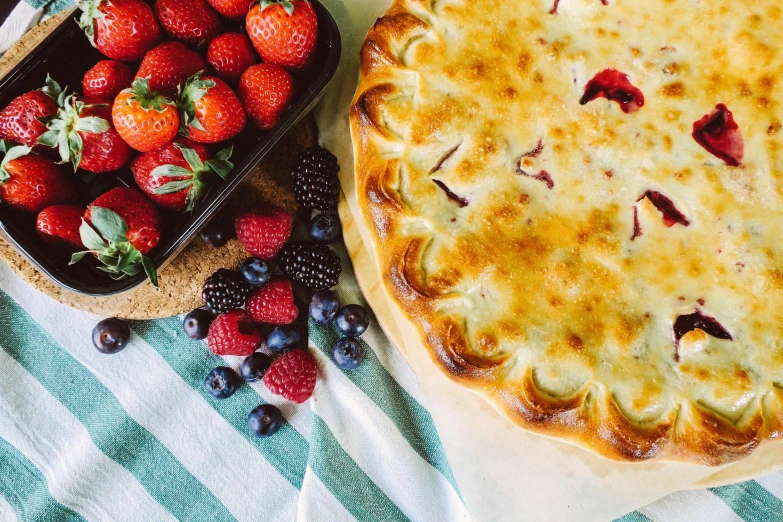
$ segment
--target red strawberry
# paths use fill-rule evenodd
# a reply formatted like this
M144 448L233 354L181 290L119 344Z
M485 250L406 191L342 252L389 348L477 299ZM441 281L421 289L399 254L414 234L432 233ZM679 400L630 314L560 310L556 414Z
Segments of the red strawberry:
M184 84L186 80L198 72L206 69L206 63L199 54L179 42L172 41L161 44L148 52L144 57L136 74L136 78L149 78L149 90L159 92L164 95L173 98L177 96L179 87Z
M63 172L60 167L46 157L32 153L30 147L22 146L8 148L5 142L0 142L0 150L6 150L5 156L0 164L0 196L5 203L18 210L33 213L37 213L45 208L54 205L75 203L79 197L71 181Z
M215 159L210 159L210 154L205 146L184 138L178 139L156 150L142 154L133 161L130 167L138 186L158 205L179 212L190 211L202 195L209 190L214 173L225 179L234 165L228 161L232 151L231 147L217 153Z
M231 138L238 134L244 127L246 122L246 116L240 100L231 88L222 80L216 77L202 77L199 72L188 80L179 100L182 121L187 131L187 136L192 140L203 143L217 143Z
M278 254L291 234L293 220L290 214L280 207L268 206L240 216L236 219L235 227L238 238L247 252L264 260L271 260Z
M317 370L316 362L309 352L297 349L289 352L274 361L267 371L263 378L263 383L272 392L296 403L301 404L311 397L315 387Z
M258 327L250 319L244 310L236 309L218 316L211 324L208 331L208 348L217 355L230 355L247 356L253 353L261 345L262 337Z
M298 316L298 309L294 303L294 298L291 283L283 277L276 277L252 293L246 305L247 312L254 322L278 325L291 324Z
M119 93L124 89L130 87L134 77L133 69L129 66L121 62L112 60L102 60L97 63L89 70L85 74L82 81L82 89L84 97L102 101L110 102L114 100Z
M229 32L216 37L210 42L207 54L207 61L218 76L225 81L233 84L238 81L243 72L257 61L253 48L248 38L241 33Z
M253 6L247 16L246 25L247 32L253 44L264 62L275 64L294 70L303 69L310 65L317 38L318 29L316 13L308 0L262 0L261 3Z
M271 64L258 64L247 69L241 78L238 91L248 115L257 127L263 130L271 129L277 124L281 114L290 104L293 98L294 82L292 77L286 70L279 66Z
M251 4L257 0L209 0L209 3L222 15L228 18L239 20L244 18L250 8Z
M156 0L155 11L157 17L164 29L174 38L195 46L202 46L220 33L221 25L218 13L204 0Z
M77 205L56 205L48 207L40 212L37 217L36 226L39 235L44 242L52 245L73 247L79 249L83 248L80 236L79 230L85 210L85 207Z
M110 172L123 167L131 158L133 151L118 134L112 123L110 106L103 104L92 104L84 102L72 96L67 96L57 116L46 124L49 130L39 138L39 143L58 148L63 162L72 161L75 170L80 167L91 172Z
M78 4L82 12L79 23L92 44L103 54L115 60L134 62L139 60L160 41L161 31L150 6L142 0L84 0Z
M147 78L138 78L133 83L132 88L122 91L115 100L112 109L112 120L117 131L124 140L133 148L142 152L147 152L163 146L173 140L179 131L180 119L176 108L171 100L149 90Z
M46 126L39 119L54 116L58 109L58 103L64 98L63 91L57 83L47 76L46 84L44 88L28 92L17 97L0 113L0 140L8 140L31 147L35 145L36 141L46 130Z
M80 228L80 237L87 250L73 255L70 264L78 262L87 253L94 253L104 265L99 268L115 279L136 275L143 269L152 283L157 287L157 275L155 267L152 262L146 255L157 246L161 236L162 220L155 206L137 190L125 187L117 187L96 198L88 208L84 215L85 222Z

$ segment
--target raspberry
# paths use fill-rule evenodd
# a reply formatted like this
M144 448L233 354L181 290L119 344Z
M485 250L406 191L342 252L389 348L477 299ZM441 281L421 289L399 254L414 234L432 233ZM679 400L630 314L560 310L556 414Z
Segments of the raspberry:
M253 287L245 280L241 273L221 268L211 275L205 282L202 292L202 300L211 310L217 313L225 313L244 306Z
M336 157L330 152L322 147L307 148L300 157L292 173L293 180L292 188L299 203L308 208L326 211L336 209L340 188L340 184L337 175L339 168Z
M263 378L263 382L270 391L296 403L301 404L311 396L315 387L316 379L316 363L313 357L307 352L303 350L292 350L273 362Z
M246 310L254 322L278 325L291 324L298 316L298 309L294 303L294 298L291 283L283 277L276 277L255 291L249 298Z
M285 246L280 253L279 260L279 265L284 274L298 283L314 291L331 288L337 284L341 270L341 263L338 255L327 246L308 242L292 242Z
M208 338L208 345L210 350L217 355L232 355L247 356L253 353L260 346L262 339L259 329L250 319L244 310L238 309L218 316L209 327Z
M236 219L235 225L237 236L247 252L263 260L271 260L275 257L288 239L291 233L293 221L292 217L283 208L268 206L240 216Z

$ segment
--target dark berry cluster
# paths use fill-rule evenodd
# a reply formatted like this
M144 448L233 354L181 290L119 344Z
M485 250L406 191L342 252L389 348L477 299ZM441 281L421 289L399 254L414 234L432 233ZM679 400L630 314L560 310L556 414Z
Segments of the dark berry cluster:
M304 151L292 173L292 187L298 202L306 208L327 211L336 209L340 190L340 183L338 178L339 166L336 157L326 149L315 146Z
M252 290L252 286L248 283L241 273L234 271L221 268L208 278L204 284L202 292L202 300L206 306L216 313L226 313L238 308L244 307L249 296Z
M278 258L280 269L291 279L308 288L315 291L330 288L336 286L341 272L341 263L338 255L327 246L310 242L291 242L282 249Z

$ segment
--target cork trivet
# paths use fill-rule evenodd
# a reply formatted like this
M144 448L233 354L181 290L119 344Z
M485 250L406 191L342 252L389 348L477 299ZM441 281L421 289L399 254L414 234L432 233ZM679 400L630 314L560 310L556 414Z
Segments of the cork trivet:
M0 260L4 261L20 276L34 287L60 302L79 309L101 315L135 319L147 319L167 317L183 313L200 306L200 289L205 279L219 267L236 268L247 255L237 240L232 238L224 247L216 249L209 247L198 236L166 267L160 273L160 292L147 284L131 294L114 297L100 298L85 296L65 290L39 272L17 251L5 241L0 240ZM287 134L235 192L215 219L230 219L263 203L279 205L295 215L300 211L290 188L290 171L301 151L317 142L317 127L313 118L309 116L290 130ZM29 32L0 59L0 76L21 59L59 23L70 17L70 10L44 22Z

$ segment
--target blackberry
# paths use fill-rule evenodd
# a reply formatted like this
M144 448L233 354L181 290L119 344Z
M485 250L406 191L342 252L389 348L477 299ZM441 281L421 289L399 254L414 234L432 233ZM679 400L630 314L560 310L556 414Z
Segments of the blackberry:
M202 300L211 310L219 314L226 313L230 311L244 306L253 288L245 279L241 273L221 268L211 275L205 282L202 292Z
M296 282L314 291L326 289L333 287L337 284L341 269L340 259L336 253L326 246L307 241L301 242L292 242L284 246L278 258L279 266L283 273Z
M325 211L332 210L337 207L340 185L337 175L339 168L336 157L326 149L318 147L306 149L300 157L292 173L293 180L292 187L298 202L305 207Z

